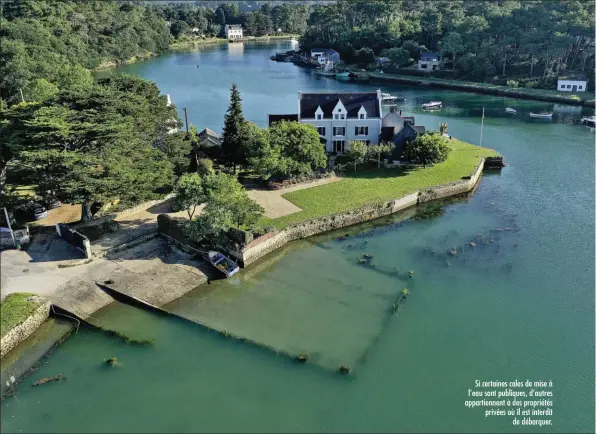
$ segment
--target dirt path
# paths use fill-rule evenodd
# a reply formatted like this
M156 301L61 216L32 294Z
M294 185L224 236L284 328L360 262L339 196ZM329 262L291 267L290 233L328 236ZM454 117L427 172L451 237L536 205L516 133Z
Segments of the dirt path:
M278 190L249 190L247 195L261 205L265 210L264 216L271 219L276 218L295 213L303 210L291 202L282 197L282 195L291 192L306 189L342 180L338 177L334 177L301 184Z

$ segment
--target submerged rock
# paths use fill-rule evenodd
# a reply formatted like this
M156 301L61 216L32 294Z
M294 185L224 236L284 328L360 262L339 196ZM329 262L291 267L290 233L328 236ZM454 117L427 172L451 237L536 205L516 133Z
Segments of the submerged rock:
M105 362L107 365L114 366L118 364L118 359L116 357L112 357L108 359Z
M347 365L341 365L339 369L339 373L344 374L342 375L347 375L351 373L351 367Z
M302 353L298 355L297 354L296 359L297 361L303 363L307 361L308 361L308 355L304 353Z
M45 384L49 382L66 380L68 378L67 377L61 374L57 374L57 375L50 377L41 378L41 379L36 381L31 385L36 386L37 386Z

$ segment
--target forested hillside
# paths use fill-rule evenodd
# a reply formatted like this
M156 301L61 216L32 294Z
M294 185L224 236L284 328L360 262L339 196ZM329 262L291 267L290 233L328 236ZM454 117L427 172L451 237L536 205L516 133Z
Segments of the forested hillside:
M109 1L8 0L2 2L2 16L0 58L0 95L5 102L20 98L19 88L27 101L44 99L57 92L59 88L84 88L91 86L92 78L88 69L94 68L107 61L122 61L138 55L164 52L169 46L171 37L165 20L149 8L139 5Z
M552 1L528 1L506 0L501 1L457 0L432 1L424 0L340 0L333 4L313 7L302 43L305 48L319 46L336 48L346 61L365 61L373 59L375 55L387 55L400 67L408 66L418 59L422 51L438 51L452 60L447 68L457 70L457 75L476 80L486 80L495 76L528 78L536 77L539 85L548 87L558 75L570 72L583 73L591 77L593 87L594 57L594 2L586 0Z

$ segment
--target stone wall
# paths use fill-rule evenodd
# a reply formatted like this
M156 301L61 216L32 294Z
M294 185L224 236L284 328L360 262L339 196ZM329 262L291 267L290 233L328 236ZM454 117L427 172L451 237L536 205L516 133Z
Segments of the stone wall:
M35 312L22 323L9 331L1 338L0 345L0 358L5 356L10 351L30 336L49 316L51 302L44 301Z
M296 224L268 236L261 237L253 241L241 252L230 252L246 266L291 241L312 236L321 233L364 222L397 212L420 203L468 192L472 190L480 178L484 164L483 158L470 175L459 181L430 188L379 204L368 205L341 213Z

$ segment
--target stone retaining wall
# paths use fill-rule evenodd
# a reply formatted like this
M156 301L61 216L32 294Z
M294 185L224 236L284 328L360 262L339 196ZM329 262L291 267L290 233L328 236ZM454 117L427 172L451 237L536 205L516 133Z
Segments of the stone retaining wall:
M397 212L420 203L468 192L473 189L480 177L484 163L483 157L470 176L459 181L430 188L379 204L368 205L341 213L312 220L294 225L277 232L267 237L261 237L253 241L241 252L229 252L239 259L245 267L271 252L291 241L312 236L321 233L364 222Z
M1 338L0 345L0 358L5 356L10 351L30 336L49 316L51 303L46 301L29 317L22 323L9 331Z

